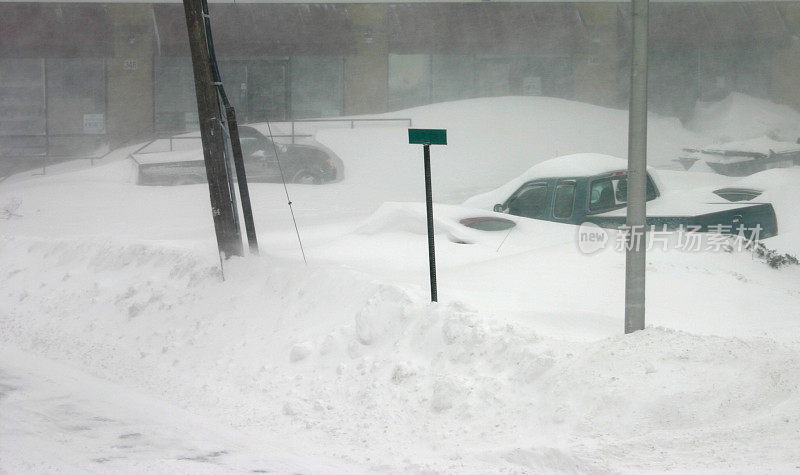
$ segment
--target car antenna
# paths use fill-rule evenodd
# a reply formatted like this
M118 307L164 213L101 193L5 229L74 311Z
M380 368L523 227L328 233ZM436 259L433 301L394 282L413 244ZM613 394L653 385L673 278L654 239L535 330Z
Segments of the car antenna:
M506 234L503 239L498 246L496 250L496 253L499 253L499 251L502 246L506 240L509 236L511 232L515 227L516 226L511 226Z

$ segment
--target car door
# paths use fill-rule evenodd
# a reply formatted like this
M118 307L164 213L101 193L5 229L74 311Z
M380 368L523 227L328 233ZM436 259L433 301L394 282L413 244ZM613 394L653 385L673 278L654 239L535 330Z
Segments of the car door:
M506 205L507 212L510 214L524 217L540 219L547 219L547 214L549 201L548 196L549 187L547 181L537 181L524 184L507 202Z
M240 141L245 169L249 180L254 182L259 181L263 181L268 169L266 157L261 141L257 136L244 134L240 136Z
M275 152L276 148L272 142L261 134L248 127L240 127L240 141L245 167L249 181L258 182L272 182L280 179L280 175L275 156Z

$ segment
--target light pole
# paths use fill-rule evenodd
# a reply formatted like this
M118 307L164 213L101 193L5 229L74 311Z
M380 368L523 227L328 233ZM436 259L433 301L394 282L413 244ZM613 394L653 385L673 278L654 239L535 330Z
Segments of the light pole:
M645 321L646 227L647 151L647 72L649 0L632 0L632 45L629 122L627 193L627 213L626 224L628 235L626 250L625 317L625 334L644 329Z

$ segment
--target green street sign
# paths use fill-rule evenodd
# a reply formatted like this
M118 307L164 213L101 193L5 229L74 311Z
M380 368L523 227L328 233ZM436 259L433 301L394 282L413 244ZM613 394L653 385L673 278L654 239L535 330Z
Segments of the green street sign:
M409 137L409 144L447 145L446 129L408 129Z

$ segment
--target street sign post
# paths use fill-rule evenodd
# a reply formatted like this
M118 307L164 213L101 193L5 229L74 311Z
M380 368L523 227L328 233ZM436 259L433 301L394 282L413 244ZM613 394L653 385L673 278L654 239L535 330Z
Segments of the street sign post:
M409 135L409 144L435 145L447 145L446 129L408 129Z
M436 277L433 215L432 196L431 171L430 166L430 145L447 145L446 130L442 129L409 129L408 131L410 144L419 144L423 145L424 168L425 176L427 219L427 227L430 279L431 301L434 302L438 301Z

